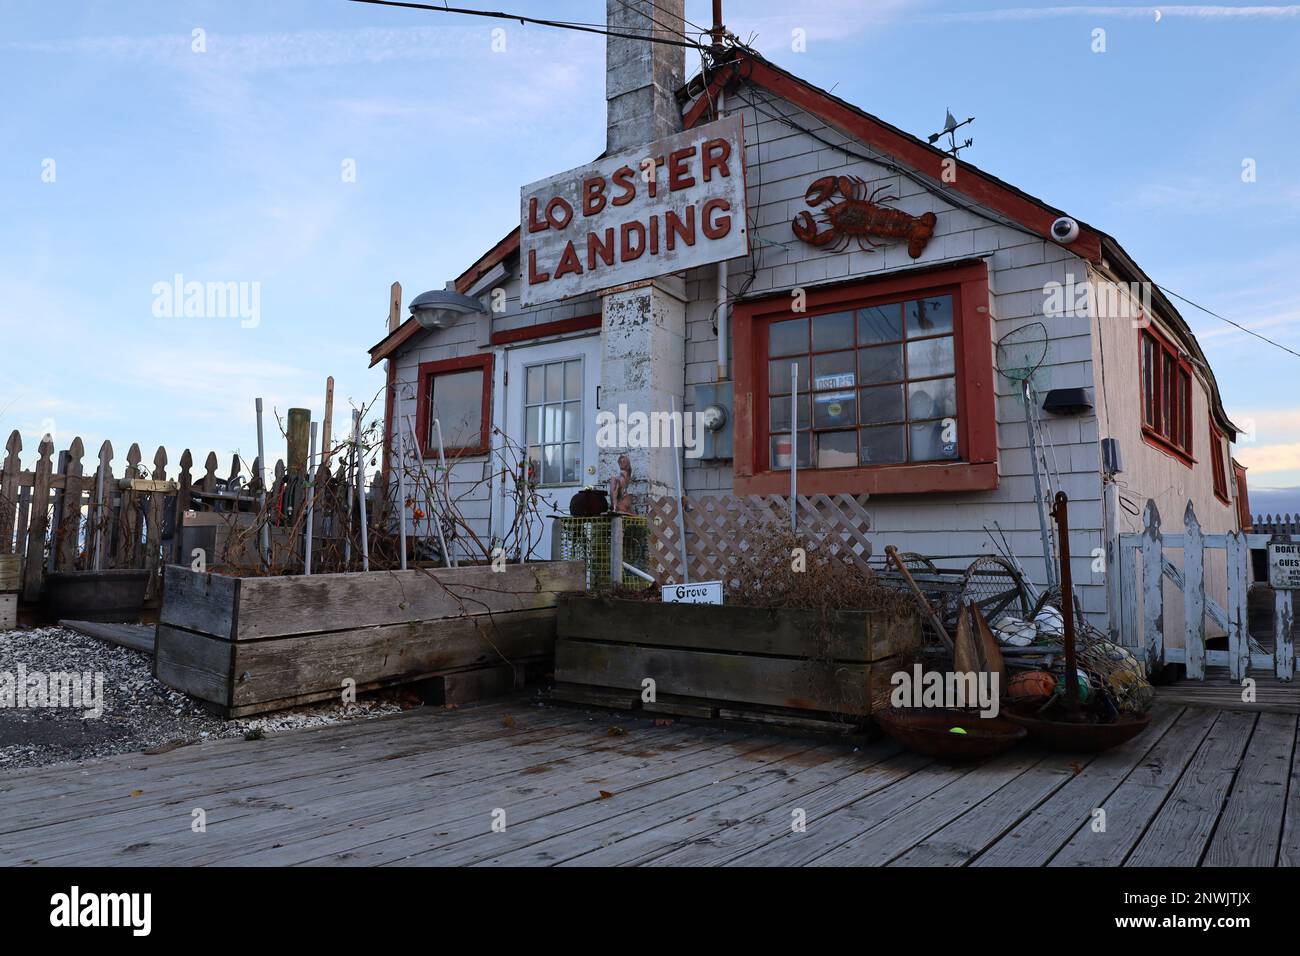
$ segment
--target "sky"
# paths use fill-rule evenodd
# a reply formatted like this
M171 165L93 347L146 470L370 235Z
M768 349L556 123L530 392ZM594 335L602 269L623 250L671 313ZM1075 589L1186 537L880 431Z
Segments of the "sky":
M7 370L0 377L0 432L20 431L28 457L45 432L62 448L80 434L90 459L110 439L119 462L137 441L147 462L161 443L174 466L184 447L196 458L255 455L254 396L280 416L291 405L322 411L326 376L335 376L335 432L347 428L347 407L371 403L383 384L365 352L386 333L388 285L401 281L405 299L453 279L517 222L519 186L589 161L604 149L604 38L538 26L334 0L144 2L140 0L0 0L0 322ZM775 62L915 135L939 129L946 111L976 117L965 159L1116 237L1158 284L1300 352L1300 178L1300 6L1049 5L927 0L729 2L726 26ZM1216 373L1229 416L1246 430L1233 455L1248 466L1254 512L1300 509L1300 359L1187 306L1183 308ZM604 3L497 0L482 7L573 21L604 22ZM234 290L243 308L198 317L172 308L175 285ZM687 19L707 25L709 0L687 0Z

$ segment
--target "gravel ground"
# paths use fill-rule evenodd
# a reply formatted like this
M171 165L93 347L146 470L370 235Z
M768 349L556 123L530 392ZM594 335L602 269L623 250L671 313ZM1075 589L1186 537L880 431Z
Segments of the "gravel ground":
M400 692L360 696L355 704L332 702L305 706L258 717L227 721L206 712L197 700L166 686L152 677L150 656L63 628L50 627L0 632L0 769L53 765L212 739L312 727L396 713L419 704L412 694ZM89 672L103 674L103 714L88 719L81 708L52 707L16 709L2 702L5 675L16 676L20 664L29 672Z

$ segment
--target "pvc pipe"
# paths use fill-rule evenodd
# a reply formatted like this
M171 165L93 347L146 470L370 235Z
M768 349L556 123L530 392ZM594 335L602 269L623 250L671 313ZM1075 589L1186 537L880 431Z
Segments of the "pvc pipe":
M790 505L791 531L797 531L796 507L797 503L797 435L798 423L797 390L798 367L796 363L792 363L791 368L792 387L791 398L791 430L790 453Z
M399 539L399 565L401 570L407 570L406 514L405 449L405 443L402 429L397 426L394 430L397 440L398 487ZM395 404L400 404L400 400L395 399Z
M681 458L678 449L674 447L673 452L677 485L678 511L677 520L680 548L683 567L683 583L690 584L689 562L686 544L684 513L685 512ZM670 396L671 412L670 421L678 421L675 396Z
M729 340L729 314L728 293L729 263L724 259L717 264L716 306L718 347L717 366L717 381L728 381L729 373L728 348ZM716 101L716 115L720 120L724 107L724 96L720 91Z
M314 496L317 423L313 421L309 425L309 451L307 481L306 514L306 524L304 554L304 576L310 575L312 563Z

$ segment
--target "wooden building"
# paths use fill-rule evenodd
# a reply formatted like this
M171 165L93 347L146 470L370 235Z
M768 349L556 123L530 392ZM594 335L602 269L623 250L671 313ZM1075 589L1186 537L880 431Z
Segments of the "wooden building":
M791 448L798 449L800 492L869 495L878 555L886 544L960 562L995 550L987 530L1000 525L1029 574L1041 583L1045 570L1023 392L1005 372L999 340L1037 322L1046 329L1046 352L1029 382L1041 429L1039 479L1070 496L1074 579L1090 619L1104 627L1118 592L1117 574L1107 575L1106 548L1122 532L1140 531L1144 502L1154 500L1170 525L1179 525L1190 500L1207 534L1241 528L1246 479L1229 452L1238 431L1225 412L1209 359L1177 309L1112 236L736 45L715 49L704 71L687 79L683 47L611 37L609 44L607 155L738 117L742 121L747 254L623 286L617 273L566 299L536 301L526 263L528 208L491 250L470 250L454 290L480 301L484 310L438 330L408 319L369 351L372 364L387 360L401 415L418 416L422 455L436 456L427 410L436 402L456 482L476 483L489 468L493 426L527 446L539 480L561 511L576 488L607 483L623 450L633 459L633 491L661 494L673 488L674 455L597 445L597 415L623 405L648 412L721 405L728 419L705 455L682 455L687 494L785 494ZM609 23L616 26L681 23L682 1L608 2ZM510 518L499 482L476 499L471 514L488 536ZM800 367L799 429L790 432L790 367ZM896 235L855 234L853 216L877 216ZM1206 591L1223 600L1224 570L1210 567ZM824 246L799 235L800 218L816 233L839 229ZM545 528L535 553L549 557ZM1166 622L1176 644L1181 622ZM822 218L836 204L848 215Z

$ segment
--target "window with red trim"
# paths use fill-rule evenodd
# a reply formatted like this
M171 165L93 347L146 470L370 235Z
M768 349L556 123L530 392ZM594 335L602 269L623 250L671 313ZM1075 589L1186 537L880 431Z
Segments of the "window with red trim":
M1209 426L1211 453L1211 465L1213 472L1214 495L1226 504L1230 504L1227 473L1225 464L1224 445L1225 438L1222 432L1211 422Z
M808 293L804 311L793 312L791 294L736 306L736 385L741 401L737 422L736 486L739 493L775 493L787 479L792 456L798 454L800 489L810 492L914 492L997 488L996 450L986 266L979 261L947 269L845 284Z
M455 457L487 454L489 448L493 357L487 354L423 363L418 368L417 431L424 458L436 458L439 450L438 433L434 426L435 419L440 425L443 450L448 457Z
M1233 458L1230 461L1236 483L1238 514L1240 529L1250 531L1253 526L1253 520L1250 509L1247 483L1246 468Z
M1192 379L1190 366L1176 347L1148 328L1141 332L1141 393L1143 434L1150 442L1170 452L1190 465L1192 461L1193 443L1191 420L1192 398Z

